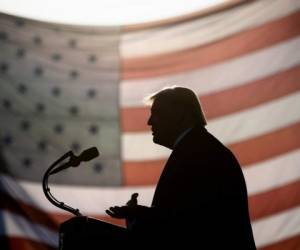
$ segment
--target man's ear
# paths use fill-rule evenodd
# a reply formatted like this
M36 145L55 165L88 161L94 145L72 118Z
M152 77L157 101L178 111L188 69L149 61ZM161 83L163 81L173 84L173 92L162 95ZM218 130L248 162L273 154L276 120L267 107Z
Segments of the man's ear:
M193 118L191 112L185 108L182 108L181 113L181 121L180 121L183 127L187 127L186 128L191 126L193 123Z
M174 110L175 119L174 119L178 126L179 125L180 127L185 125L189 118L189 115L186 109L182 106L179 107Z

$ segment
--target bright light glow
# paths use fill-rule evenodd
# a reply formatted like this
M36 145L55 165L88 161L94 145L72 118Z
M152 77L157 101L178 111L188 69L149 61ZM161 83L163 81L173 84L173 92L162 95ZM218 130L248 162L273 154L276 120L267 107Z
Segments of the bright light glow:
M121 25L141 23L160 20L181 15L190 13L216 5L230 0L1 0L0 5L0 11L6 13L29 18L50 22L70 24L89 25Z

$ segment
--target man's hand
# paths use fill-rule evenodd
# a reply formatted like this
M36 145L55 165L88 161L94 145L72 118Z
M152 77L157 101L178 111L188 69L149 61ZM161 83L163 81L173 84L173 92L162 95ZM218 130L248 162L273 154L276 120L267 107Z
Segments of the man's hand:
M112 217L114 218L123 219L131 219L139 217L147 216L148 213L150 208L145 206L137 205L133 206L118 206L110 207L109 210L106 210L106 213Z
M129 216L130 212L128 212L128 206L124 206L118 207L120 206L113 206L115 207L110 207L109 210L106 210L106 213L112 217L114 218L123 219L131 217Z

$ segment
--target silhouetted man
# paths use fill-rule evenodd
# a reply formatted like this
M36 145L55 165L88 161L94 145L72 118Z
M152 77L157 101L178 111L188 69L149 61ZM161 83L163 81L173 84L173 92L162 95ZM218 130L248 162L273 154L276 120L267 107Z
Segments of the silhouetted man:
M151 115L147 123L151 127L154 142L173 150L163 170L155 191L151 207L142 206L137 204L137 195L133 194L133 198L126 206L118 207L112 207L106 212L111 216L117 218L126 218L134 239L141 239L143 245L155 247L161 244L168 246L183 245L190 246L194 249L230 249L249 250L256 249L249 217L246 185L242 171L238 162L230 150L206 130L206 121L197 97L194 92L186 88L178 87L164 89L152 95L147 99L152 102Z

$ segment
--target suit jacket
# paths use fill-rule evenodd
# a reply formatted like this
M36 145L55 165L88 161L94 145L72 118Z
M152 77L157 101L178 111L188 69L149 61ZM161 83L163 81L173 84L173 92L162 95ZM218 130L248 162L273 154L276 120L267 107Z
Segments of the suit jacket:
M256 249L254 241L249 217L248 206L247 191L244 177L238 162L230 150L226 147L203 127L196 126L176 145L165 166L156 188L152 203L152 215L148 219L144 219L144 223L154 236L166 242L189 244L196 246L202 246L202 249L240 249L238 250Z

